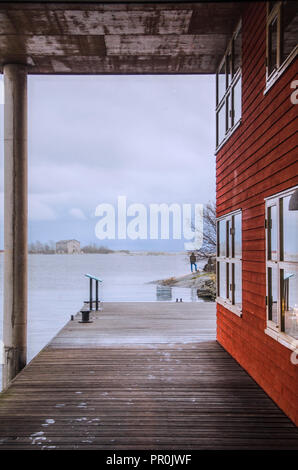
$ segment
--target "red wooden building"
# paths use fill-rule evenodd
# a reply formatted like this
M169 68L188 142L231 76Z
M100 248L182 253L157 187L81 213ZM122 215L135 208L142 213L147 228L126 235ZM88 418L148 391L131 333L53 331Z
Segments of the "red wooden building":
M298 334L298 229L297 194L298 175L297 148L297 92L298 88L297 61L297 35L298 31L297 2L258 2L247 4L218 70L217 77L217 139L216 162L218 232L218 259L217 338L220 343L246 370L288 416L298 425L298 371L297 362Z
M4 325L5 363L3 367L3 379L6 387L26 363L27 339L27 288L28 266L27 253L28 199L27 114L27 74L215 74L218 63L216 116L217 132L216 156L218 236L217 271L218 288L217 307L217 339L293 421L298 424L298 357L298 281L297 190L298 186L297 139L298 82L297 69L297 36L298 28L297 1L269 2L227 2L143 1L55 1L41 0L34 2L0 0L0 71L4 73L5 119L5 212Z

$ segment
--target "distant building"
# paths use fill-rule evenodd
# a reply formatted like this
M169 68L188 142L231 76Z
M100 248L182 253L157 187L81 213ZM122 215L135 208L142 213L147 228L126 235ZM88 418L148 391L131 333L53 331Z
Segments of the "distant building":
M71 254L80 253L81 251L80 246L80 242L76 240L72 239L73 240L62 240L57 242L56 245L56 253L59 254Z

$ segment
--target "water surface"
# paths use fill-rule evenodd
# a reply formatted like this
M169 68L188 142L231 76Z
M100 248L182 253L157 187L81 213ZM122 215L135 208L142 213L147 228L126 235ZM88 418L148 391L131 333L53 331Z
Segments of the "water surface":
M186 255L130 255L114 253L116 254L54 255L29 255L29 291L28 326L28 360L32 359L52 338L64 325L69 319L71 315L80 310L84 300L88 300L89 290L89 280L84 277L84 273L91 273L103 279L103 284L100 294L103 302L108 301L173 301L177 298L181 298L185 301L199 301L195 289L160 287L149 282L154 280L183 275L189 273L189 264ZM2 338L3 284L3 254L0 254L0 311L1 331L0 338Z

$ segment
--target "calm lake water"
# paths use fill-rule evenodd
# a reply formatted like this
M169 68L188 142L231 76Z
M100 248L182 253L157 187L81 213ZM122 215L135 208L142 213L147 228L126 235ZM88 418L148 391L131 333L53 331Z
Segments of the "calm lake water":
M189 263L185 255L136 255L114 254L103 255L99 254L85 254L83 255L29 255L29 297L28 320L28 360L35 356L65 324L69 320L70 316L80 310L84 300L88 300L89 290L89 280L84 277L84 273L90 273L103 279L103 285L101 289L101 296L103 301L175 301L176 297L181 298L185 301L199 301L195 289L181 288L171 288L161 289L149 282L154 280L183 275L189 273ZM0 313L1 329L0 338L2 338L3 282L3 254L0 254Z

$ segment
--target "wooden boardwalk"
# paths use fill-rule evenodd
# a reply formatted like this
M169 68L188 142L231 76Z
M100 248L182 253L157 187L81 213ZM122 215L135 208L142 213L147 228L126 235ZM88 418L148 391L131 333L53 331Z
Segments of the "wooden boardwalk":
M94 314L94 323L80 325L78 316L63 329L56 337L19 375L8 389L0 395L0 449L151 449L298 449L298 433L296 428L259 387L215 340L215 306L211 303L110 303L104 305L104 311Z

